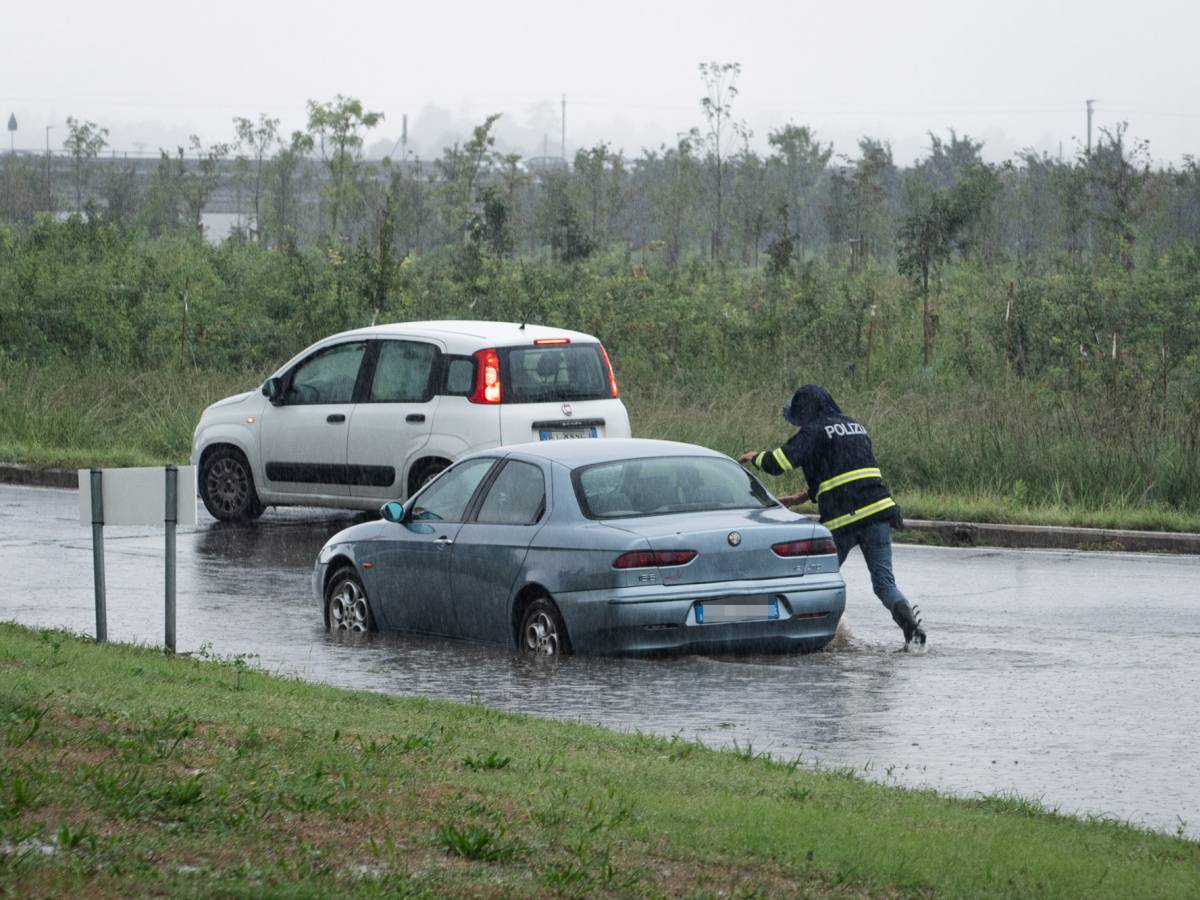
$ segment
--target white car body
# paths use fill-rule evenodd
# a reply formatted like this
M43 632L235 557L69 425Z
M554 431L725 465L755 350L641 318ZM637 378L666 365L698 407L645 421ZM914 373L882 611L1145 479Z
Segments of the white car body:
M567 437L630 437L630 424L606 353L596 337L564 329L483 321L429 321L374 326L336 334L311 345L278 369L260 388L221 400L205 409L194 433L192 457L205 503L219 519L251 519L270 505L308 505L376 510L385 500L403 499L442 468L466 454L496 446ZM428 364L428 382L420 381Z

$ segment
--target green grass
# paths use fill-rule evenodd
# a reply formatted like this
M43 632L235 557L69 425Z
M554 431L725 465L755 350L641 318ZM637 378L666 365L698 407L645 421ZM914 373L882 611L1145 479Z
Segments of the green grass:
M753 751L717 752L689 742L544 720L448 702L357 693L274 677L230 662L167 657L155 651L0 624L0 893L10 896L582 896L834 896L1193 897L1200 882L1200 844L1106 820L1082 820L1054 813L1027 799L1007 795L957 799L862 781L851 771L815 771Z

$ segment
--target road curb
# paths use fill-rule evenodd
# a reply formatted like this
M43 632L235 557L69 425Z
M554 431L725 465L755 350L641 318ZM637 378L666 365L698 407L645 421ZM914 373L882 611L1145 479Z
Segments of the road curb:
M936 535L942 545L960 547L986 546L995 547L1100 550L1186 554L1200 554L1200 534L1071 527L915 520L905 518L905 526L915 532Z
M1200 555L1200 534L1142 531L1055 526L1020 525L905 519L906 528L920 536L932 534L941 545L956 547L984 547L1070 549L1168 553ZM24 464L0 463L0 483L41 486L74 489L78 487L78 471L36 467Z
M36 467L24 464L0 463L0 483L65 488L77 488L79 484L78 471L68 470Z

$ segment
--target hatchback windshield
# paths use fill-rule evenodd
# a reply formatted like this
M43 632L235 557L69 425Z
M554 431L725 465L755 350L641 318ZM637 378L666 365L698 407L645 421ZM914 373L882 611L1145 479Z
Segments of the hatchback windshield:
M604 399L611 398L613 394L606 367L597 344L582 344L537 346L510 348L503 351L505 358L506 402L527 403L536 402Z
M577 470L573 475L580 504L585 514L593 518L612 518L695 511L770 507L776 505L761 484L731 460L705 457L669 457L628 460L596 464Z

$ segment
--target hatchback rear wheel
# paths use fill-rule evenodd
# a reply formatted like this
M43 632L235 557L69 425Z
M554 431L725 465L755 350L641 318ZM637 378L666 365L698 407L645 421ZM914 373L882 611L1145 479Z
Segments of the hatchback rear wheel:
M542 597L533 601L526 609L522 617L519 632L520 647L523 654L534 656L565 656L571 654L570 645L566 627L555 604L548 597Z

